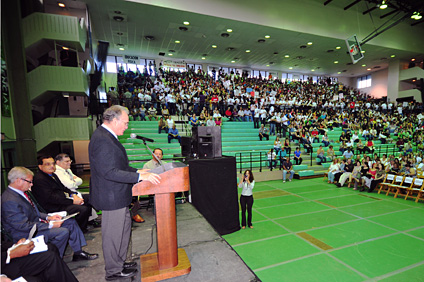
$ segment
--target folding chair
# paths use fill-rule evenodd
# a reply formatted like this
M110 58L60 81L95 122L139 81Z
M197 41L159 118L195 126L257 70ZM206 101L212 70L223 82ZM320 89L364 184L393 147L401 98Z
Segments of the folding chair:
M407 189L407 193L405 197L405 201L408 197L415 198L416 200L417 203L419 199L423 194L424 184L424 180L419 178L415 178L413 184ZM417 192L417 196L413 196L413 195L416 191Z
M391 184L386 184L387 186L387 191L386 196L390 195L388 194L391 193L395 193L391 191L393 187L394 190L396 185L402 185L404 178L403 176L396 176Z
M393 174L386 174L386 176L384 180L382 180L384 181L378 184L380 187L378 193L379 195L382 190L386 192L387 192L387 185L393 183L393 181L395 177L395 175ZM383 188L386 187L386 189Z
M406 193L407 189L411 187L413 185L414 179L413 177L405 177L403 182L401 185L397 185L393 187L396 188L396 192L394 196L394 198L398 198L397 197L399 194L399 192L401 196L406 196ZM401 192L406 192L404 193L402 194Z

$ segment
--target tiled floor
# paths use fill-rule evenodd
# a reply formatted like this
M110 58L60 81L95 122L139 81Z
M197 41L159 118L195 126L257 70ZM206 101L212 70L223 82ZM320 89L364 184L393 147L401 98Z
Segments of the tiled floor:
M254 190L253 221L254 229L247 229L223 236L245 262L263 282L282 281L386 281L409 281L424 281L424 203L403 200L380 194L354 191L346 187L338 188L325 182L320 178L306 180L293 180L292 182L272 181L257 183Z

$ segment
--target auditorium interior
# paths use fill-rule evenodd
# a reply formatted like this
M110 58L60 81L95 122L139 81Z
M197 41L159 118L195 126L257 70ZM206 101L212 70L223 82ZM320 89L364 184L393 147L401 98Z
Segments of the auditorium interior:
M165 235L156 222L164 215L157 191L133 188L133 200L141 204L139 214L145 222L133 220L127 259L137 263L137 275L120 281L227 282L327 281L424 281L424 105L424 1L420 0L179 0L18 0L2 1L1 30L2 93L1 128L2 194L8 187L8 173L13 167L22 166L38 172L37 157L69 154L72 172L83 180L77 191L87 195L90 191L89 143L92 134L102 123L102 113L113 104L127 107L129 115L128 129L118 139L125 150L130 167L141 169L152 159L152 149L162 148L164 163L179 163L171 169L187 168L183 187L171 187L168 193L175 205L170 212L177 225L176 234L178 248L186 254L176 267L150 271L144 258L159 251L158 242ZM97 260L73 261L73 250L68 245L63 259L79 282L105 281L105 263L103 259L101 229L91 227L85 234L87 252L100 254ZM248 170L254 177L252 219L246 224L240 203ZM356 166L368 168L354 176ZM169 183L179 183L174 172ZM346 172L351 160L353 171ZM100 220L102 211L96 210Z

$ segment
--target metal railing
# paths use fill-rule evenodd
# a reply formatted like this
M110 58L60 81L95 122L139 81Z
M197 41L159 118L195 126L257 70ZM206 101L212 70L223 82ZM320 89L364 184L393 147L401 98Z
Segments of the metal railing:
M236 160L236 165L239 165L239 169L240 173L243 173L243 169L246 170L248 169L251 170L258 168L261 173L263 169L268 168L269 168L271 172L274 168L270 164L270 160L268 160L268 152L256 151L251 151L247 152L243 152L237 153L235 154ZM275 158L276 165L275 169L283 170L282 169L282 163L281 158L277 155L276 160ZM259 162L259 166L254 166L254 162ZM267 166L264 166L263 163L265 161L267 162ZM291 153L286 156L291 159ZM243 166L243 163L249 163L245 166Z

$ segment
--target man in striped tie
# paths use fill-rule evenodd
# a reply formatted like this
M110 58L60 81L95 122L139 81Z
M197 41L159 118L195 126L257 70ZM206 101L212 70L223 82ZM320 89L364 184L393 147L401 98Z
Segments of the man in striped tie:
M14 167L8 174L9 185L2 195L1 200L1 221L4 228L12 237L14 243L23 238L28 238L30 231L35 224L37 228L36 236L43 235L46 242L53 243L58 249L62 258L68 241L74 252L73 260L92 260L98 258L98 254L90 254L82 250L82 246L86 246L86 241L82 232L75 220L71 218L63 221L61 216L57 215L51 216L40 212L38 208L27 194L26 192L32 187L33 173L25 167Z

